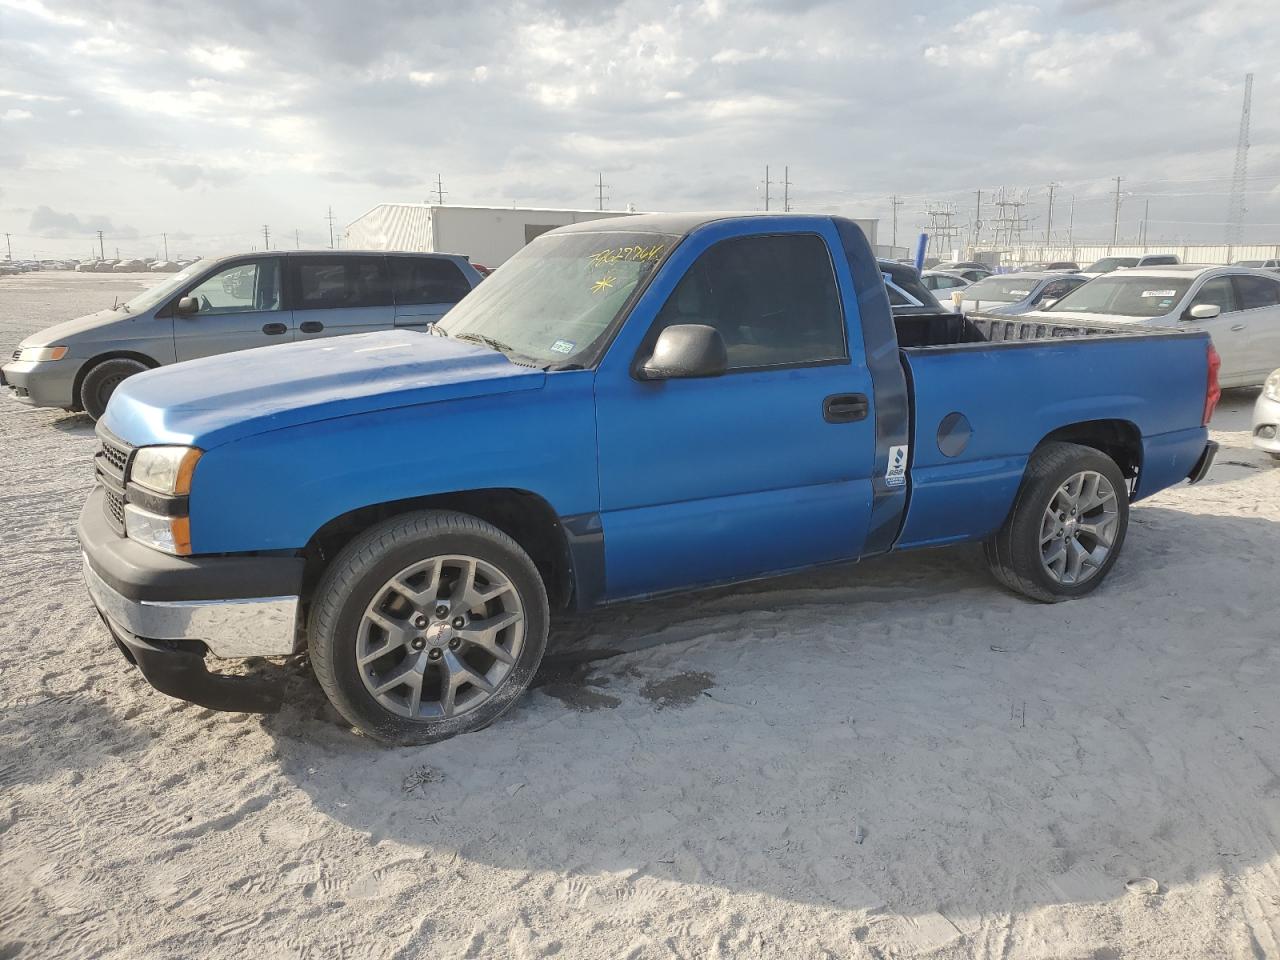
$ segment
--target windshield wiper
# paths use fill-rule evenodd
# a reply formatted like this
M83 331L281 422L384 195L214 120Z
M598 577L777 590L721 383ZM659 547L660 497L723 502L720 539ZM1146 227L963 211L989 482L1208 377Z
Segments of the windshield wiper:
M453 338L462 341L475 342L507 355L517 352L512 346L501 341L483 334L475 333L464 333L453 336Z

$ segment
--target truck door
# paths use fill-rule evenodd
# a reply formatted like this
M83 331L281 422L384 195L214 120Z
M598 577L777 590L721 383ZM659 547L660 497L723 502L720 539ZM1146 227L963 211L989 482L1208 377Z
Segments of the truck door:
M857 557L865 540L871 506L875 444L871 378L867 370L847 264L831 254L841 246L830 220L735 222L703 226L678 247L633 312L597 373L597 416L601 507L608 597L616 598L747 577ZM706 324L721 332L729 357L729 371L720 377L642 381L632 373L648 357L659 330L675 324Z
M327 254L288 258L298 340L303 340L388 329L393 326L394 316L390 275L385 256L366 254Z
M200 306L195 314L174 314L174 334L176 358L181 361L254 347L289 342L293 339L292 313L282 308L280 262L279 257L260 257L238 261L218 270L181 295L194 297Z

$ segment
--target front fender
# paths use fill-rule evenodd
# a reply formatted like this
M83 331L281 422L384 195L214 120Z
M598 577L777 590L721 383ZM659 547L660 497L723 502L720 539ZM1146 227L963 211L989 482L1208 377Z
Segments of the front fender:
M480 489L517 488L539 494L561 516L598 511L593 377L592 371L567 371L548 375L543 388L525 392L428 403L297 425L252 436L206 451L194 474L190 500L192 547L195 554L301 549L327 521L363 507L425 496Z

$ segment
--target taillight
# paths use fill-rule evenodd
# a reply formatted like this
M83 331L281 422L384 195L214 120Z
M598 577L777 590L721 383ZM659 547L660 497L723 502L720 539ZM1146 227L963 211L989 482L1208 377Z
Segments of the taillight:
M1207 360L1208 370L1202 426L1208 426L1212 416L1221 397L1221 389L1219 383L1219 372L1221 364L1220 356L1210 341L1207 348Z

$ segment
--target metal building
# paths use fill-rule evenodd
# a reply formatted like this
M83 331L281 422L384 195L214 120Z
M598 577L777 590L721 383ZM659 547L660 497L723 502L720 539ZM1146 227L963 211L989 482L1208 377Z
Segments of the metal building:
M626 212L616 211L483 207L410 203L381 203L346 226L345 244L352 249L393 250L461 254L485 266L496 267L537 236L557 227L588 220L627 216Z

